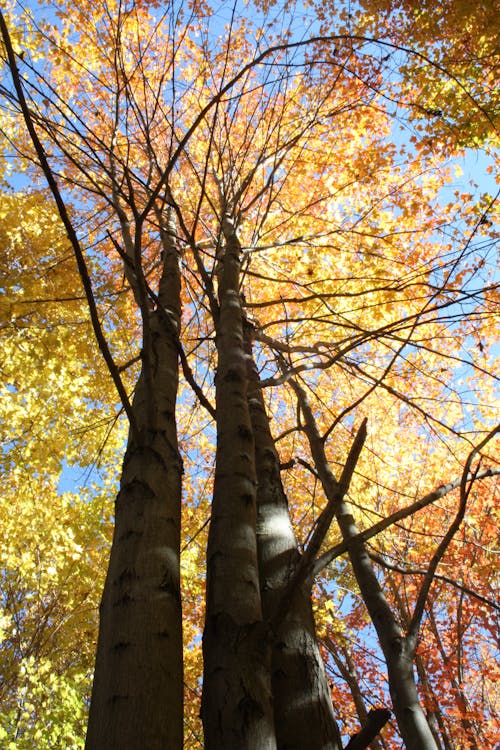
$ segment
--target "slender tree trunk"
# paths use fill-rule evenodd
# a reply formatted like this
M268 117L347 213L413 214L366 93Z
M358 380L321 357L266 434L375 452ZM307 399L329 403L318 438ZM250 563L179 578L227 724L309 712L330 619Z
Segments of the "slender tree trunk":
M414 653L407 643L378 581L363 542L352 542L349 548L349 554L354 573L364 601L377 633L387 666L389 686L394 713L407 750L437 750L436 744L418 697L413 670ZM346 503L342 502L338 506L337 517L344 541L352 539L357 533L353 518L348 509Z
M407 750L437 750L436 744L418 697L413 670L414 651L408 645L389 605L377 579L363 542L353 542L349 548L349 554L354 573L364 601L377 633L387 666L389 686L394 713ZM344 540L352 539L357 533L353 518L343 501L339 506L337 516Z
M297 589L288 611L273 635L272 662L272 692L277 745L279 750L340 750L340 739L334 716L328 683L316 636L310 585L306 583ZM255 444L257 479L257 536L261 592L264 619L271 620L287 589L300 557L295 536L290 519L287 499L282 485L278 457L270 430L258 374L253 363L250 336L247 336L247 348L250 378L249 391L249 405Z
M206 750L272 750L276 748L272 711L270 675L270 642L262 617L256 542L256 482L254 444L247 399L248 376L243 341L241 297L239 292L240 270L240 247L231 220L225 216L223 226L226 244L219 281L220 316L216 324L218 359L216 387L217 448L214 492L207 553L206 621L203 638L204 670L202 710Z
M299 398L306 425L306 431L315 465L327 499L334 504L335 515L344 541L350 542L348 549L349 557L362 597L378 636L379 642L386 661L390 691L394 713L407 750L438 750L424 712L420 704L416 687L413 670L414 649L409 645L401 630L378 581L364 543L357 535L354 519L343 497L339 497L337 482L328 464L323 441L318 432L315 421L305 395L296 383L294 387Z
M393 708L398 724L399 729L407 750L436 750L437 746L418 697L413 670L413 653L408 653L403 639L400 643L394 642L386 646L384 653L388 670L389 685Z
M178 261L173 243L166 242L163 273L158 296L158 307L149 313L151 342L147 365L149 374L146 379L144 365L137 385L133 406L139 437L130 436L122 471L121 484L115 507L115 526L109 566L100 609L100 623L95 672L86 745L87 750L181 750L183 743L183 704L182 625L179 570L180 522L182 464L177 444L175 409L178 379L177 335L180 317L180 287Z
M453 750L452 745L445 726L442 714L439 709L427 708L426 716L436 744L439 750ZM400 619L406 629L408 628L410 621L408 610L406 604L401 596L399 588L392 575L388 575L387 579L399 614ZM435 707L439 705L428 678L426 670L423 665L421 656L417 653L415 656L415 669L426 696L432 703Z

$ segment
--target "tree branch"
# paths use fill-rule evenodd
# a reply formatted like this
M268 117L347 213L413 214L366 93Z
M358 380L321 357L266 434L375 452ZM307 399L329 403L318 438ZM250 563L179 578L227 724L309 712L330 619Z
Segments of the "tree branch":
M446 575L435 574L434 578L450 585L471 597L476 599L487 606L492 608L500 612L500 605L490 599L479 594L469 587L454 580ZM382 567L404 575L427 575L428 571L424 570L405 568L401 566L387 562L384 558L377 554L370 552L369 555L372 560Z
M314 460L321 480L328 486L327 503L319 518L309 543L301 558L294 575L277 609L271 623L271 628L275 629L286 614L293 598L294 592L310 577L314 564L314 560L323 542L338 508L349 488L367 433L366 427L368 419L363 420L354 438L339 481L336 481L328 465L324 451L324 444L318 432L306 395L298 384L292 381L292 386L297 394L306 423L305 429L310 441Z
M389 527L410 516L436 501L458 487L462 481L462 477L439 487L405 508L395 512L386 518L375 524L370 528L360 532L353 538L339 543L316 559L313 571L314 577L320 574L322 570L336 558L348 551L350 544L356 543L361 541L365 542L377 535ZM489 468L469 477L470 481L476 481L493 476L500 475L500 469Z
M388 722L391 717L391 711L385 708L371 709L368 715L367 722L363 728L350 739L344 750L365 750L380 732L384 725Z
M416 647L417 637L424 611L429 591L438 565L459 528L465 515L467 500L479 470L479 463L475 472L470 476L470 468L475 455L479 453L495 435L500 434L500 424L493 428L482 441L470 452L465 464L460 484L460 499L459 508L454 520L438 547L428 566L428 570L421 587L407 633L406 637L409 650L413 653Z
M343 34L335 35L321 35L315 36L295 42L285 41L279 43L259 52L251 61L241 67L239 71L222 86L219 90L201 109L178 143L159 179L157 185L150 195L141 215L138 219L139 224L146 217L163 187L168 184L168 179L176 164L191 138L211 110L216 107L237 83L250 71L266 61L270 57L274 55L279 56L282 52L300 49L321 42L333 45L337 42L346 41L372 44L398 51L417 58L444 74L446 78L454 81L490 124L495 125L489 113L473 96L459 79L449 70L419 51L389 41L361 35Z
M6 49L8 64L21 111L30 137L38 157L39 163L55 201L62 222L74 251L78 269L86 297L94 333L99 347L116 388L129 421L131 431L138 443L140 439L135 416L127 393L103 332L98 313L91 281L84 254L69 215L52 170L48 162L45 150L37 134L25 96L13 46L3 13L0 10L0 31Z

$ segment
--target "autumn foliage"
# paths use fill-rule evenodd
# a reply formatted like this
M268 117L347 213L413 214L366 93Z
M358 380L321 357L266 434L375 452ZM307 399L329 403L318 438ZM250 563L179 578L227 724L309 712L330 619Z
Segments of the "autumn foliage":
M1 744L10 750L84 747L90 706L87 749L306 748L352 749L471 750L495 746L500 708L498 700L498 399L498 16L494 3L371 2L239 2L58 1L46 4L3 2L0 97L1 187L0 222L1 452L0 652ZM376 708L386 724L365 741Z

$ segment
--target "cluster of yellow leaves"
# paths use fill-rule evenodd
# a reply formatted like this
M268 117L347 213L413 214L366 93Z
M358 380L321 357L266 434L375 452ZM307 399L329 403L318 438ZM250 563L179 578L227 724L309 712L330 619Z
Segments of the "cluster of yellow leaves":
M48 472L57 471L63 460L70 464L85 456L87 445L93 451L105 432L102 408L94 403L97 372L93 366L97 347L93 340L86 306L74 261L55 214L42 194L34 192L26 194L3 194L0 216L0 229L3 240L0 250L0 281L3 291L0 313L3 356L0 386L2 390L2 440L9 445L10 460L18 466L22 464L21 457L15 450L21 450L34 470ZM89 446L88 437L78 439L83 423L103 422L96 434L97 440ZM51 444L48 451L45 441L49 434L74 434L71 441Z
M0 528L4 542L0 558L2 601L2 620L0 668L2 673L1 709L2 745L19 750L26 748L82 747L85 722L85 701L88 697L95 645L98 605L105 567L104 562L109 542L111 504L106 490L81 491L78 495L62 494L56 486L19 468L7 477L7 491L3 494L0 512Z
M84 746L82 737L85 725L85 713L82 697L86 691L88 678L87 674L65 672L63 675L55 673L53 661L40 658L29 657L23 660L17 687L17 705L7 712L2 712L2 725L0 729L0 739L5 750L30 750L34 747L39 748L65 747L69 750L79 750ZM44 718L36 721L37 716Z

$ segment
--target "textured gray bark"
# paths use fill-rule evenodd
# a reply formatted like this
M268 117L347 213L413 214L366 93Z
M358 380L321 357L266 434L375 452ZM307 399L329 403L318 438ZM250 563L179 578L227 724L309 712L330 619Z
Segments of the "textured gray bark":
M336 724L326 675L316 636L310 586L306 583L296 589L287 612L273 634L272 663L272 687L277 746L279 750L340 750L340 741ZM295 536L290 519L287 501L281 481L279 461L270 429L258 376L251 358L251 340L247 342L250 375L249 404L255 444L257 479L257 537L263 613L266 620L272 620L294 574L300 557Z
M426 716L428 723L438 750L453 750L453 746L448 735L441 711L439 710L428 709ZM405 629L407 630L410 622L410 618L407 606L407 602L401 595L399 587L392 577L388 575L387 579L399 618ZM431 698L430 703L438 707L439 703L437 698L434 693L421 657L416 653L414 659L416 673L419 681L422 686L426 696Z
M219 278L219 296L220 312L216 326L218 359L216 386L217 446L214 491L207 554L206 618L203 639L204 671L202 710L206 750L273 750L276 746L272 713L270 675L270 643L262 618L255 529L256 523L256 481L253 437L247 399L248 377L243 343L242 310L239 291L240 269L240 247L230 219L225 218L223 226L226 242Z
M183 709L182 627L179 568L181 487L182 464L177 444L175 414L178 374L177 338L180 312L178 259L172 243L165 242L164 266L156 307L148 309L149 345L143 356L143 365L132 406L137 434L131 434L122 470L121 484L115 507L115 525L110 561L100 611L100 623L95 672L86 745L88 750L181 750L183 743L182 727Z

